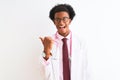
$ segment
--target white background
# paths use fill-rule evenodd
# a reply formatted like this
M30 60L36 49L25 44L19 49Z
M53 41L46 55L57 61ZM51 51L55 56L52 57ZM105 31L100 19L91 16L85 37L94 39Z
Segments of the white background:
M39 39L39 36L44 36L53 34L56 30L54 25L48 16L49 16L49 11L55 4L60 3L68 3L72 5L76 12L76 16L72 22L70 26L71 29L83 38L83 39L86 43L88 55L88 61L89 63L92 67L92 72L93 80L120 80L120 57L119 59L120 53L120 28L119 30L120 24L120 5L119 0L64 0L13 0L0 0L0 80L40 80L39 56L43 46L42 45Z

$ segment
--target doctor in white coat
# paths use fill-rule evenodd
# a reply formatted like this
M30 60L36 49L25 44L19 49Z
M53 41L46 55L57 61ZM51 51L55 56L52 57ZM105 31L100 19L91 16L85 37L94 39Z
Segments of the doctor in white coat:
M63 76L63 72L62 51L62 47L63 43L62 40L63 38L67 38L68 51L70 70L70 79L68 80L86 80L87 78L86 74L87 76L86 54L84 52L83 46L80 40L77 36L73 34L69 28L69 26L75 15L75 13L73 9L70 5L66 4L59 4L55 6L50 10L49 18L54 22L54 23L56 27L57 31L53 36L47 36L43 38L41 36L40 38L44 47L44 49L42 53L40 55L40 74L41 80L64 80Z

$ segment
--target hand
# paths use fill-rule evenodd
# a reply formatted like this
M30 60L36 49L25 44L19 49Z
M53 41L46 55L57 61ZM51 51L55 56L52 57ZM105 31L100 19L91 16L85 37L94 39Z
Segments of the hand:
M51 52L50 52L52 48L54 40L53 42L53 39L50 37L43 37L45 38L40 37L42 43L44 47L44 51L46 55L47 59L48 58L51 56Z

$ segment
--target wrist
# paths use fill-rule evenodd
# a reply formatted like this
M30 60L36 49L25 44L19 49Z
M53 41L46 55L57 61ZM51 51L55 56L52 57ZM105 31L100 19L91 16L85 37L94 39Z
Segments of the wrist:
M51 52L49 52L43 51L42 55L45 60L49 59L50 56L52 56Z
M45 55L44 59L47 60L48 60L51 55Z
M48 49L44 49L44 53L47 55L51 54L50 53L50 50Z

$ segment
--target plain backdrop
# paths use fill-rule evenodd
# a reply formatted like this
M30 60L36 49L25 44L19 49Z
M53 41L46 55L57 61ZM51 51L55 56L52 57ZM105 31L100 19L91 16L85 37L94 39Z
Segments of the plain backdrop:
M0 80L40 80L39 56L41 51L42 51L43 47L40 40L39 39L40 36L45 37L43 36L48 36L55 33L56 29L54 25L50 19L49 18L49 12L51 8L55 5L59 3L67 3L73 6L74 9L76 13L76 15L72 22L70 26L71 30L79 35L83 40L86 43L87 51L88 62L91 66L92 72L91 74L93 78L93 80L120 80L120 57L119 59L120 53L120 7L119 3L120 4L119 0L0 0Z

